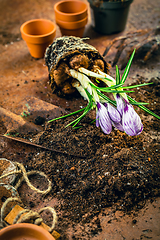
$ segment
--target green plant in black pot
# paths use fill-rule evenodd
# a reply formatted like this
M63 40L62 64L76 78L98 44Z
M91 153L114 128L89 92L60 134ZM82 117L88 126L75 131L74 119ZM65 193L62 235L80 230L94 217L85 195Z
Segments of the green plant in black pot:
M102 34L111 34L120 32L124 30L125 28L128 16L130 5L133 1L134 0L87 0L90 4L91 15L92 21L92 25L95 30L96 31Z

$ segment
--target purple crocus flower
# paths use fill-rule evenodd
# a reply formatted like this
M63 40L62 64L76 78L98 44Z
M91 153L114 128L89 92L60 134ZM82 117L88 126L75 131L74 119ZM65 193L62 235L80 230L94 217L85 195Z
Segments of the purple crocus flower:
M96 121L96 126L98 127L100 126L102 130L105 134L110 134L112 130L112 124L107 110L105 106L99 102L97 102L97 106Z
M130 135L131 136L139 135L142 131L143 129L143 125L139 116L136 112L133 107L127 100L123 98L118 94L116 96L117 108L120 113L122 116L122 126L126 134ZM115 125L115 127L120 130L118 127L120 127L121 128L120 124L117 128Z
M139 116L135 111L132 105L128 103L127 103L125 107L124 108L122 119L122 123L124 130L126 133L127 134L131 136L139 135L142 131L143 129L143 125Z

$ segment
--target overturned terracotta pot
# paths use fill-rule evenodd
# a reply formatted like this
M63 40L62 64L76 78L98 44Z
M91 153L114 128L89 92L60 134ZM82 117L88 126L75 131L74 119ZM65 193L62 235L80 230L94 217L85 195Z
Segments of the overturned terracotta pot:
M48 231L41 227L33 224L25 223L21 223L17 224L11 225L0 230L0 240L18 240L22 239L29 240L55 240L55 239Z
M20 27L21 35L23 39L26 43L30 53L32 57L37 58L43 58L46 48L52 43L54 38L55 38L56 32L56 26L52 21L45 19L34 19L26 22Z
M64 0L59 2L54 6L55 18L56 22L59 27L61 31L62 35L71 36L82 37L84 32L85 26L87 24L88 20L88 5L85 3L81 1L77 0Z

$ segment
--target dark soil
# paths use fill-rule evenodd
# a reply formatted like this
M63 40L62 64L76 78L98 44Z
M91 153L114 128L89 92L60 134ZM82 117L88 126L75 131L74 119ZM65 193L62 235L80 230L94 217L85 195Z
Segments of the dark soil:
M56 208L58 215L58 225L56 230L60 233L63 239L67 239L65 231L71 224L74 228L75 223L79 223L84 226L90 222L89 228L85 234L83 239L89 239L94 235L101 231L100 221L98 217L99 212L103 213L106 207L112 206L114 211L119 210L129 213L131 210L141 208L147 199L151 199L160 195L160 129L159 120L149 115L138 108L135 108L141 118L144 125L144 130L139 136L131 137L120 131L113 129L110 135L105 135L100 129L95 127L95 122L91 123L95 117L95 113L90 114L81 121L81 128L74 130L70 126L66 128L64 127L77 116L71 117L45 124L44 131L34 136L24 136L33 142L66 153L66 154L55 153L48 151L38 150L29 154L28 159L24 164L28 170L35 169L45 172L53 183L53 188L49 195L60 200ZM134 91L136 92L129 95L138 101L149 102L148 108L158 115L160 115L160 79L154 78L149 81L154 83ZM136 83L143 83L147 80L140 76ZM73 239L82 239L78 238L73 236Z

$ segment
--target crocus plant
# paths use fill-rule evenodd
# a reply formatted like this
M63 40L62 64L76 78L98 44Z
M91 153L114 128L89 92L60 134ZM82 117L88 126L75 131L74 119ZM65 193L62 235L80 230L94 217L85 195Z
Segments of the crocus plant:
M123 86L125 82L128 75L135 52L135 49L132 54L121 78L118 67L116 65L116 80L109 75L103 72L98 69L94 72L88 70L82 67L79 68L78 71L71 69L69 70L72 77L78 80L74 85L82 96L88 101L88 105L84 108L77 111L61 117L50 120L49 122L67 117L80 112L84 112L79 117L70 123L66 127L72 124L73 128L78 128L77 125L84 116L92 109L96 108L96 127L101 127L102 131L106 134L110 134L112 130L112 127L124 132L130 136L135 136L140 134L143 129L143 125L139 116L134 109L133 105L137 106L148 113L159 119L160 117L145 107L144 105L148 103L140 103L128 96L128 92L135 92L128 89L130 89L147 85L152 83L145 83L132 86ZM106 84L106 87L99 87L94 84L88 77L94 77L98 83L99 79ZM113 94L114 100L112 100L107 96L103 93L109 93Z

